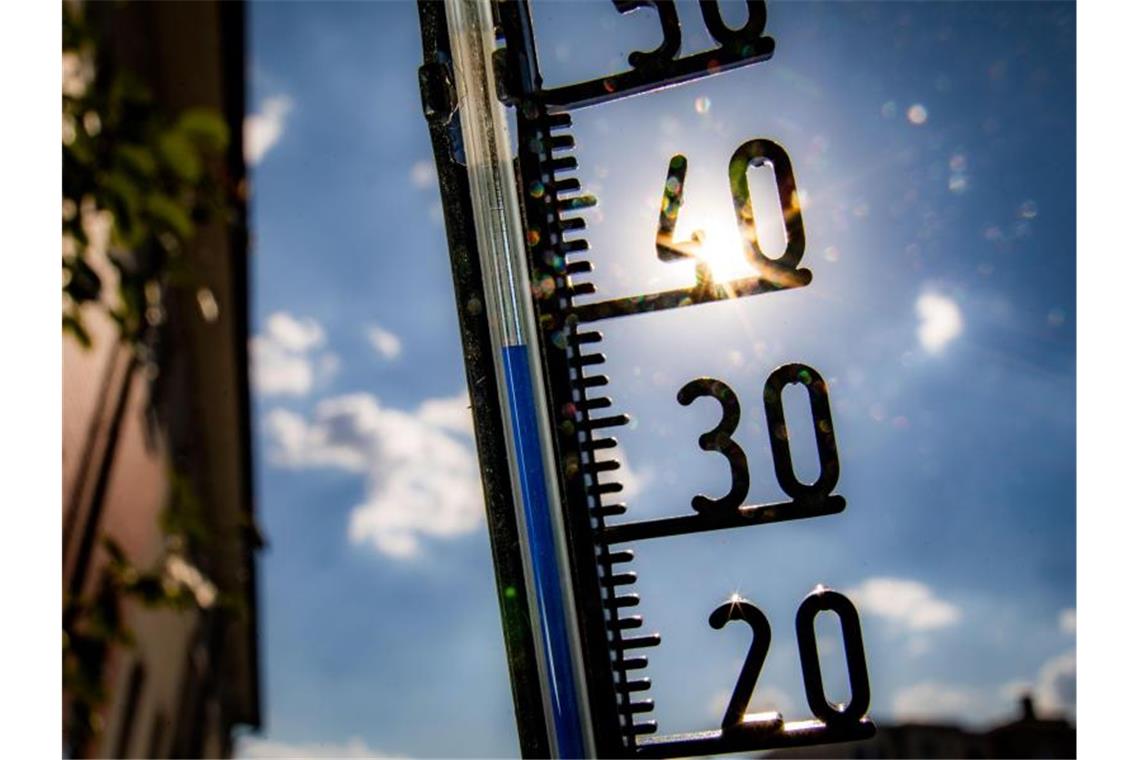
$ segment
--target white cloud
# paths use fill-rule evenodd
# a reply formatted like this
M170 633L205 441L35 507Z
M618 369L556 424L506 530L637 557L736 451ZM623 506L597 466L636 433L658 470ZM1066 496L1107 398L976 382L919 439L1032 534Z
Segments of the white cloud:
M331 468L364 474L368 465L368 454L361 441L351 440L344 432L330 433L311 425L302 415L282 409L274 409L266 415L265 427L275 446L269 457L274 465L290 469L313 468Z
M919 296L915 303L915 311L918 317L917 336L923 348L930 353L940 353L946 345L960 335L964 324L960 308L954 300L947 296L931 292L926 292Z
M1040 667L1035 681L1016 679L997 687L965 686L934 681L925 681L903 688L896 692L891 704L894 719L898 721L931 722L966 722L980 725L995 721L1006 721L1020 714L1018 703L1022 697L1031 694L1038 716L1048 718L1062 715L1073 716L1076 702L1076 652L1070 651L1049 659Z
M1076 652L1067 652L1049 660L1040 669L1034 694L1036 705L1043 714L1074 714L1076 705Z
M422 160L414 163L409 172L409 180L414 187L418 189L426 189L432 186L436 179L436 172L434 163L426 160Z
M323 380L329 379L336 374L340 367L340 360L338 356L332 353L325 353L320 356L317 365L317 373L318 379Z
M938 682L929 681L912 685L896 692L892 704L893 717L898 721L931 722L958 721L971 714L976 712L978 697L976 690Z
M1075 608L1069 608L1062 611L1058 617L1058 623L1060 630L1064 633L1071 635L1075 635L1077 626L1076 612Z
M314 742L293 744L252 737L241 737L238 742L236 754L237 759L263 760L282 758L395 758L400 756L381 753L369 748L363 740L355 736L343 743Z
M454 397L426 400L414 413L382 407L373 395L362 393L327 399L318 404L311 421L283 409L272 410L265 421L273 445L269 458L274 465L290 468L334 468L366 476L365 502L354 507L350 516L348 534L353 543L367 543L388 556L402 558L417 556L423 537L450 538L476 530L483 520L482 493L474 447L468 397L465 392Z
M377 325L372 325L367 328L366 332L368 340L375 350L385 359L392 360L398 357L402 351L402 342L397 335Z
M910 638L906 646L906 653L912 657L920 657L927 654L932 651L933 645L930 637L917 635Z
M652 481L653 475L653 469L649 465L636 469L631 466L629 459L623 447L619 444L612 449L599 451L597 455L598 461L617 460L621 465L620 469L599 473L598 482L603 483L620 482L623 487L622 491L609 497L608 503L629 502L637 497L644 491L646 484Z
M283 394L296 395L304 395L313 387L314 373L309 359L302 355L294 354L284 350L270 339L264 336L256 336L251 339L250 345L253 383L257 391L265 395Z
M879 577L867 579L848 594L862 611L886 618L911 631L927 631L945 627L957 623L962 615L959 608L944 600L937 598L931 589L921 582L900 578Z
M325 333L317 322L309 318L299 319L284 312L277 312L267 318L264 332L250 339L252 381L257 391L265 395L285 394L292 395L303 395L309 392L318 378L325 379L334 375L340 362L334 354L327 353L319 357L315 369L313 353L325 344Z
M263 99L259 112L247 115L244 120L243 131L245 157L248 163L255 165L259 163L267 152L277 143L283 133L285 120L294 105L290 97L283 95Z
M1005 684L1000 688L999 692L1003 699L1011 705L1016 705L1024 696L1033 694L1034 688L1034 684L1030 681L1022 679L1016 679Z
M295 352L306 352L323 344L325 337L322 327L314 320L310 318L298 319L284 312L276 312L268 317L266 321L266 332L268 336L287 350Z
M426 423L444 430L469 436L473 436L473 419L468 396L464 391L457 396L449 398L428 399L422 402L417 412L417 416Z
M1035 681L1020 679L1009 682L1002 687L1001 692L1004 698L1013 704L1026 695L1032 696L1038 714L1043 717L1055 717L1059 715L1067 715L1071 717L1075 712L1076 698L1076 656L1073 650L1047 660L1038 671Z
M1035 681L1016 679L996 687L964 686L927 680L896 691L892 703L893 718L899 721L930 722L965 722L981 725L995 721L1005 721L1021 714L1017 703L1025 696L1031 694L1038 716L1048 718L1062 715L1073 716L1076 702L1076 652L1069 651L1046 661L1039 670Z

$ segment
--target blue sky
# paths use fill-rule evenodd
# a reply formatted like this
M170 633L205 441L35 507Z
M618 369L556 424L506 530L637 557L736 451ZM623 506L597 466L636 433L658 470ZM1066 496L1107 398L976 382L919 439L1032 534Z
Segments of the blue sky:
M661 732L716 726L747 646L744 631L708 629L707 614L733 590L753 599L769 615L775 638L752 705L807 717L791 626L798 601L819 581L848 593L861 609L877 719L947 719L983 723L1009 716L1019 691L1032 688L1042 707L1071 712L1075 666L1075 11L1069 4L770 4L768 31L778 42L772 61L665 91L575 113L579 178L601 203L587 218L600 299L683 284L692 266L656 262L652 237L668 159L683 152L690 164L678 235L731 225L727 159L742 141L765 136L787 149L803 197L810 287L604 325L612 397L636 422L619 433L631 518L686 512L691 493L714 493L726 483L723 462L695 445L718 415L710 402L678 406L676 389L705 374L729 382L744 406L739 439L752 465L751 503L778 499L761 411L762 383L774 368L791 360L810 364L828 378L848 509L837 517L646 543L637 549L642 613L665 640L650 659ZM252 3L248 139L253 163L254 306L258 508L270 544L260 565L267 730L242 744L246 753L513 756L517 748L470 428L445 239L416 78L421 53L414 5L399 3ZM544 72L550 85L619 70L628 51L657 45L653 13L617 14L609 4L538 3L536 21ZM697 9L681 4L684 53L709 47ZM833 632L824 631L825 668L837 697L842 686ZM812 462L794 409L790 411L795 462Z

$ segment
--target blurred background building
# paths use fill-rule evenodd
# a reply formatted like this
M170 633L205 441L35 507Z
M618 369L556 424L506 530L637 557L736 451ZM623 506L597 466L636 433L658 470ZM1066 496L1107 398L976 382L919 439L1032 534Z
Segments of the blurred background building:
M1032 697L1026 696L1020 701L1021 713L1016 719L987 728L972 730L957 725L927 723L879 724L875 737L864 741L822 746L781 750L766 754L769 758L1076 758L1076 727L1066 719L1037 716Z
M261 544L254 520L247 357L247 244L241 128L244 104L245 7L239 2L65 3L64 33L63 625L64 635L63 747L66 757L217 757L230 755L235 727L261 725L254 555ZM217 190L212 214L195 201L204 189Z

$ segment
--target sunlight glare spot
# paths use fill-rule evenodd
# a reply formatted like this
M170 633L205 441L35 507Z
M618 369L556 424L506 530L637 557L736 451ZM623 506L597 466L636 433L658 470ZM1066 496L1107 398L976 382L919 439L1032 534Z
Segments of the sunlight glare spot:
M929 292L920 295L915 304L915 310L919 320L917 332L920 343L927 352L934 354L941 352L947 344L960 335L963 328L963 318L958 305L951 297Z
M734 226L718 223L704 227L697 258L709 265L715 282L726 282L735 279L756 276L756 272L745 259L739 231Z

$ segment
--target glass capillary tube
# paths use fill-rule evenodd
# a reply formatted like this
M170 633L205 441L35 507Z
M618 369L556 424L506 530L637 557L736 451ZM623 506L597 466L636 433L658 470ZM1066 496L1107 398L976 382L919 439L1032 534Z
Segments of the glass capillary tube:
M558 758L594 756L570 570L566 537L557 500L558 488L534 313L531 304L529 275L508 130L502 105L498 102L492 64L494 31L489 0L446 0L445 4L462 135L484 285L485 305L493 341L498 349L495 354L496 378L504 412L504 423L517 515L524 530L520 531L535 644L541 663L544 705L551 751Z

